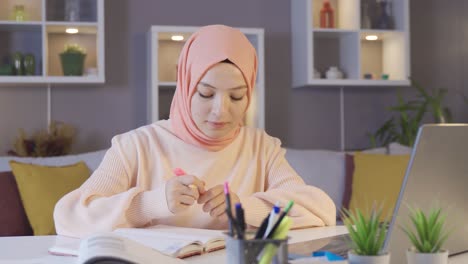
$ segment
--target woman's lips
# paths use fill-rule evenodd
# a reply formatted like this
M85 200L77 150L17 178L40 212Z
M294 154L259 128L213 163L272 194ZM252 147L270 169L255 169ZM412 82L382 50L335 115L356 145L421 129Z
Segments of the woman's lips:
M208 125L213 128L216 129L221 129L225 127L228 123L229 122L217 122L207 121Z

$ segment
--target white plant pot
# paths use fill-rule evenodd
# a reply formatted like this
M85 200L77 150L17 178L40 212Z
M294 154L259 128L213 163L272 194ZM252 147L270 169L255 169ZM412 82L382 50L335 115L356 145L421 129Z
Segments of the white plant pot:
M448 250L442 250L441 252L437 253L420 253L410 249L406 252L407 259L407 263L410 264L447 264L448 262Z
M390 255L389 253L385 253L381 255L375 256L370 256L358 255L354 254L351 250L348 253L348 260L349 264L389 264L390 262Z

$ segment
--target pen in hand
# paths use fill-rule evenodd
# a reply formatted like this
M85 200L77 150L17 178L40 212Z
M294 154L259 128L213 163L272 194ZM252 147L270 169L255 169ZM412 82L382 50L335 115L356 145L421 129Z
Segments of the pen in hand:
M180 176L188 174L182 169L180 168L175 168L173 171L173 172L176 176ZM191 189L196 190L198 193L199 191L196 185L192 184L191 184L187 186L191 188Z

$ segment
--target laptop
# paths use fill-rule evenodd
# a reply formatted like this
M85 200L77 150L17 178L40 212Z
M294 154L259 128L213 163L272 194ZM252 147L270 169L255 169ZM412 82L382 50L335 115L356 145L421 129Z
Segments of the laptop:
M445 244L444 248L449 250L449 255L451 256L468 252L468 154L468 124L431 124L421 126L419 130L398 198L384 243L384 250L391 253L390 264L397 264L406 263L406 250L411 247L409 240L399 226L409 222L407 205L423 209L425 212L438 203L448 215L446 222L449 227L453 228L451 235ZM314 251L329 251L346 258L350 240L347 235L341 235L289 245L290 259L293 259L308 255Z
M422 209L427 213L434 205L439 205L447 215L446 224L452 232L445 244L444 248L449 250L449 257L468 252L468 129L468 124L432 124L422 126L419 130L417 138L395 208L384 247L387 251L391 252L391 264L397 264L406 263L406 250L411 247L409 240L400 227L410 222L408 215L409 213L408 205Z

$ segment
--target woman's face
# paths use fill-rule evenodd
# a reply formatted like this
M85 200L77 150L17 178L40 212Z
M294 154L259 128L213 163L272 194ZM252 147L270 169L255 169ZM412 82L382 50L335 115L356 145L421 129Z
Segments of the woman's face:
M233 132L243 120L248 103L247 92L247 85L240 70L234 64L226 63L218 63L206 72L197 86L196 90L191 99L191 112L193 120L199 129L206 135L212 138L221 138Z

